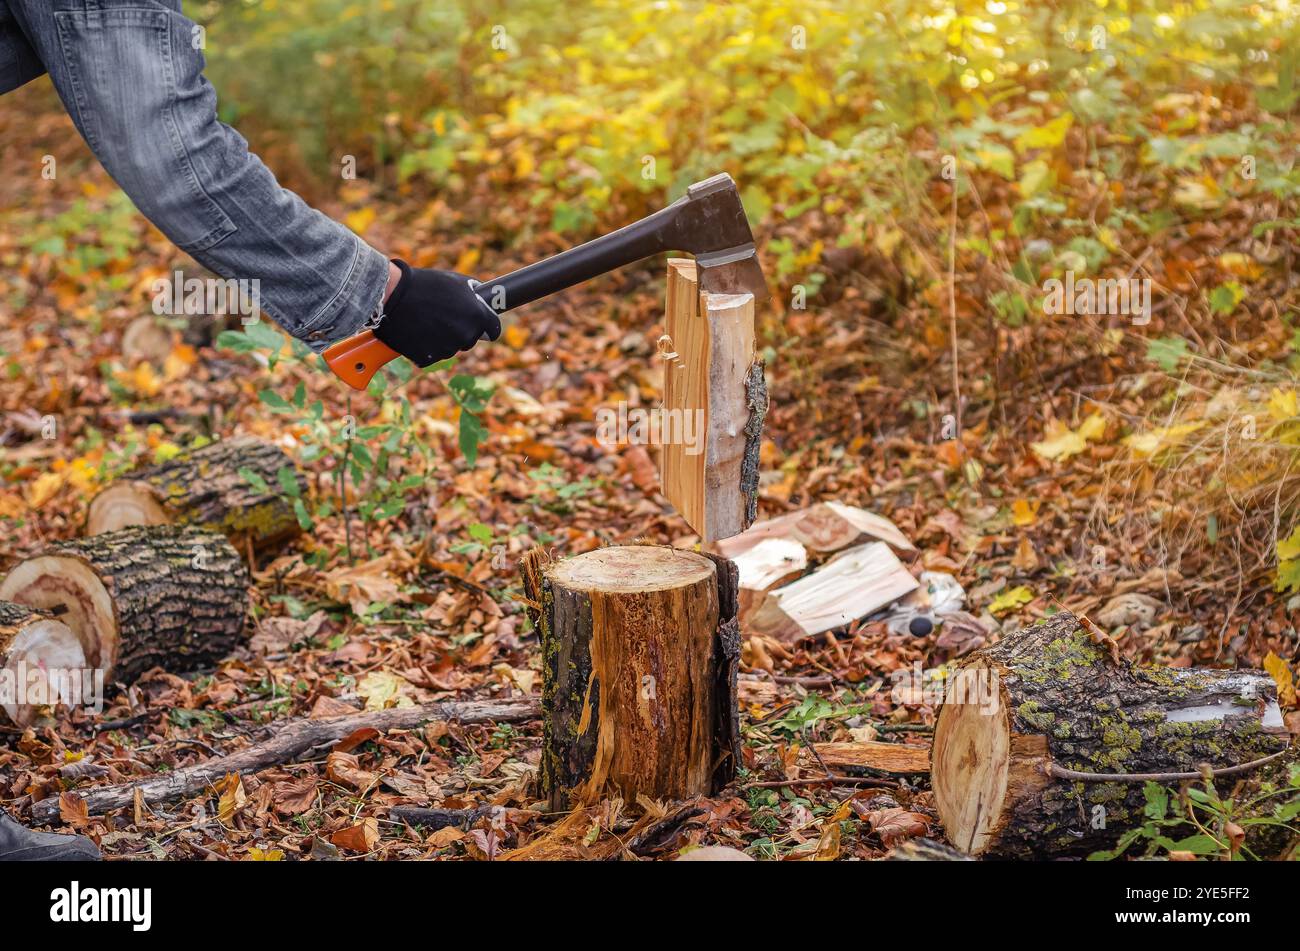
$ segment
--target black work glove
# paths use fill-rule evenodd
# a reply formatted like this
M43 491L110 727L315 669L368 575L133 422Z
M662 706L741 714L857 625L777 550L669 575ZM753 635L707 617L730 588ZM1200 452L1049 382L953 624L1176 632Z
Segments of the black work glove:
M393 263L402 271L402 277L384 306L384 315L373 333L379 340L422 368L470 349L482 338L497 340L502 330L499 316L472 290L477 283L463 274L433 269L413 268L403 260L393 259Z

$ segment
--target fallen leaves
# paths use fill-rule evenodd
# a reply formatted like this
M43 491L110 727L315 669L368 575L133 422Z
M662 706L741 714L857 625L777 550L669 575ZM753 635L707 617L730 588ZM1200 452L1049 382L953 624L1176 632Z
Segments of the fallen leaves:
M373 850L379 839L378 820L373 817L368 817L357 823L334 833L330 837L329 841L338 848L359 853L367 853Z
M1086 450L1089 442L1098 440L1105 434L1106 424L1104 417L1099 413L1092 413L1077 428L1072 429L1061 420L1054 420L1048 429L1043 440L1031 444L1032 450L1042 458L1051 461L1063 461Z
M989 605L988 609L990 613L996 616L1008 613L1031 602L1035 596L1027 586L1022 585L1005 590L997 595Z

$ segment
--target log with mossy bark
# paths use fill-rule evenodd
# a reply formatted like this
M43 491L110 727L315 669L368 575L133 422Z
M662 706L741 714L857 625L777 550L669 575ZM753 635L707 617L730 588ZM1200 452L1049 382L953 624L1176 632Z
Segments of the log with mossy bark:
M1119 657L1112 644L1071 614L1061 613L969 656L952 678L937 720L930 773L936 802L949 841L968 854L1007 858L1083 854L1112 847L1122 832L1144 822L1143 783L1148 780L1174 782L1197 775L1206 766L1227 776L1287 749L1288 737L1277 705L1275 683L1263 671L1139 667Z
M175 673L209 667L230 653L243 638L248 605L249 574L225 535L193 528L168 525L132 528L56 545L18 563L0 584L0 598L50 612L77 636L89 667L104 670L106 680L128 683L155 665Z
M289 457L277 446L252 438L236 438L185 451L161 464L138 469L105 487L91 500L84 533L91 536L135 525L183 524L223 533L241 549L249 542L261 550L296 536L302 530L294 508L294 499L304 494L305 482ZM297 494L286 490L295 485Z
M737 578L734 564L719 557L657 546L637 545L602 549L553 563L537 550L527 555L521 568L531 614L542 640L544 735L540 779L543 795L556 810L617 795L632 803L641 795L657 799L681 799L716 792L734 776L738 747L737 671L740 635L736 619Z
M85 658L80 642L70 628L48 612L0 600L0 708L14 725L25 727L62 702L72 702L76 699L67 690L74 685L71 678L80 677L85 667Z

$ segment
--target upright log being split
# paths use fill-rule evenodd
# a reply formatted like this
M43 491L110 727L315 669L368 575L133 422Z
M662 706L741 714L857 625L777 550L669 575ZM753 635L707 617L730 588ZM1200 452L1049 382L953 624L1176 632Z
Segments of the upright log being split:
M663 406L668 431L662 434L661 479L664 494L705 543L738 534L754 521L756 514L761 433L769 403L762 360L755 354L755 304L753 294L707 294L700 291L696 263L688 259L669 259L668 271L665 336L671 352L665 353Z
M44 708L54 707L60 699L74 699L62 696L66 677L80 672L85 666L84 652L75 634L51 614L7 601L0 601L0 707L14 724L23 728L33 722Z
M725 559L659 546L626 546L598 550L552 564L537 550L526 556L522 570L526 591L533 604L532 616L541 633L544 661L542 791L554 810L616 794L632 803L640 793L653 798L678 799L715 792L734 776L738 739L736 675L739 652L735 567Z
M225 536L192 528L156 526L131 528L57 545L16 565L0 585L0 599L50 611L79 639L88 666L105 670L106 679L128 683L155 664L175 673L210 666L229 653L242 638L248 603L249 574Z
M970 655L951 682L936 725L931 774L936 803L949 840L968 854L1014 858L1087 853L1112 846L1122 832L1143 822L1143 776L1172 780L1179 774L1196 775L1204 766L1229 772L1285 750L1288 742L1271 677L1260 671L1138 667L1123 659L1069 613L1062 613Z
M223 533L241 548L249 540L260 549L298 535L301 527L294 511L294 498L285 488L283 479L297 485L301 495L305 486L301 475L286 454L276 446L251 438L236 438L184 452L162 464L138 469L101 490L90 502L84 534L95 535L137 525L183 524Z

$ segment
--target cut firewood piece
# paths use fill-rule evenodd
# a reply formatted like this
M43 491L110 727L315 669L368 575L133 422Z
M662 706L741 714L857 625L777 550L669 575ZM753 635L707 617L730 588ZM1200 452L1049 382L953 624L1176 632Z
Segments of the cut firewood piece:
M685 259L668 260L666 331L661 350L664 366L660 472L664 495L706 543L742 532L755 518L758 482L758 456L763 420L768 406L762 362L755 357L754 300L751 294L727 295L702 293L698 287L695 262Z
M86 663L80 642L70 628L49 613L6 601L0 601L0 708L16 726L25 727L60 703L72 703L81 698L73 695L73 688L95 686L84 682L74 683L73 679L82 676Z
M1145 822L1143 785L1148 778L1172 784L1197 775L1203 767L1233 772L1286 749L1288 740L1278 707L1274 680L1262 671L1139 667L1119 657L1107 640L1088 630L1074 615L1063 612L969 655L952 679L938 717L932 755L931 779L936 804L950 843L972 855L1019 858L1088 853L1112 846L1122 833Z
M159 465L139 469L110 484L91 500L84 533L91 536L137 525L184 524L226 534L241 550L249 539L259 549L287 540L302 531L294 509L294 495L286 491L285 480L296 486L299 495L305 494L305 482L289 457L277 446L252 438L237 438L186 451Z
M895 774L928 774L930 767L930 751L928 747L873 741L859 742L830 742L813 744L815 755L808 753L802 759L802 765L809 766L823 765L833 769L870 769Z
M750 615L762 602L767 591L779 585L797 578L807 566L807 555L803 544L789 539L773 537L765 539L731 560L737 565L739 581L739 616L742 627Z
M808 508L755 523L741 534L718 542L715 549L725 557L735 559L767 539L780 538L796 542L815 552L832 553L861 542L867 538L882 541L901 551L915 551L914 546L889 519L864 509L832 501L819 503Z
M249 575L229 541L222 535L186 526L135 527L57 545L18 563L0 585L0 599L51 611L77 635L89 667L105 670L105 679L128 683L155 664L175 673L211 666L241 642L248 605Z
M656 799L680 799L714 793L734 776L738 750L736 582L735 567L724 559L665 547L642 545L602 549L552 563L539 551L530 552L521 566L524 584L542 640L544 733L540 778L542 794L554 811L616 795L631 803L641 795Z
M817 570L771 592L749 618L749 628L788 644L848 624L874 612L905 595L917 587L917 582L884 542L870 542L844 552Z

